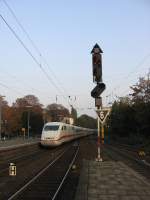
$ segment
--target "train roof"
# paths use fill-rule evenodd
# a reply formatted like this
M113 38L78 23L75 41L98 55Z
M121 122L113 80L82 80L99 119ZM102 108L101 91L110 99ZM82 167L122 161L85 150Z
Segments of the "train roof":
M67 124L62 122L48 122L44 125L69 125L71 124Z
M61 122L46 122L48 123L44 124L44 126L49 125L63 125L77 128L78 129L90 130L94 130L93 129L82 127L69 124L68 124Z

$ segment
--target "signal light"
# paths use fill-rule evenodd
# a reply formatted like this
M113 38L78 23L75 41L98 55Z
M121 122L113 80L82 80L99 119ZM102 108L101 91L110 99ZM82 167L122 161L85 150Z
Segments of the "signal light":
M91 91L91 96L94 98L98 98L102 93L105 89L106 87L104 83L98 83L95 88Z
M93 81L99 83L97 82L102 82L102 67L101 54L93 54L92 59L93 57L92 61L93 59Z

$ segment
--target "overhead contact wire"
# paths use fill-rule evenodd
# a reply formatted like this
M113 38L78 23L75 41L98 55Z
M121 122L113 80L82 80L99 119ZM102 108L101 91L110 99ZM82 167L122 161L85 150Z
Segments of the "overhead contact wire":
M26 46L16 33L13 29L7 22L1 14L0 15L1 19L2 19L9 29L20 43L27 52L31 57L34 61L40 68L47 78L59 92L61 92L59 88L57 86L52 80L49 75L48 75L44 69L41 65L33 55L31 52Z
M28 33L20 22L18 18L17 17L14 12L5 0L3 0L4 3L7 7L16 21L17 23L20 27L24 33L27 37L30 42L35 50L39 55L48 67L51 72L55 78L56 80L64 91L64 93L67 93L65 88L63 87L61 83L57 78L55 74L47 62L46 59L45 59L37 46L31 38Z

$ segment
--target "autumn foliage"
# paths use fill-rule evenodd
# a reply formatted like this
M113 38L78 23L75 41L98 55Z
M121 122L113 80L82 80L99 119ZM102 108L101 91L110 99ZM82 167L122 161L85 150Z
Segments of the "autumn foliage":
M39 100L36 96L32 95L27 95L21 98L17 98L15 102L10 106L9 106L7 101L5 101L1 96L1 102L2 118L1 122L2 126L1 133L2 137L24 136L23 135L23 130L21 129L25 129L25 134L27 137L28 127L28 119L30 119L29 125L30 129L30 136L39 135L41 134L42 128L44 124L44 123L52 121L63 121L64 118L68 118L72 117L74 119L75 125L78 120L78 125L81 125L87 127L89 126L89 121L88 121L84 123L79 123L84 120L84 116L82 120L79 118L77 121L77 112L72 106L71 110L71 114L68 109L63 106L64 105L54 103L50 104L45 108L44 109L42 104L40 104Z
M120 138L134 144L142 143L145 141L150 141L150 84L149 73L147 77L145 77L139 78L139 79L138 83L132 86L131 89L132 89L132 93L127 97L120 97L117 102L116 100L114 103L112 107L112 111L110 117L108 121L108 125L110 133L110 137L111 135L115 140Z
M40 134L43 124L43 116L42 112L43 112L42 106L39 102L38 98L33 95L28 95L24 97L16 99L16 101L10 107L8 104L4 99L5 98L1 98L2 122L1 120L2 127L2 131L1 129L2 135L3 136L4 135L8 137L16 136L24 134L22 132L22 128L26 128L25 129L27 133L27 122L29 111L30 113L30 129L31 135L38 134Z

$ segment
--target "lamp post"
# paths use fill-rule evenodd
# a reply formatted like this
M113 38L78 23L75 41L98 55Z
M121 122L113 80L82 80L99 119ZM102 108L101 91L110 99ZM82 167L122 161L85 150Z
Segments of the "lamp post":
M46 108L44 108L43 111L43 121L45 125L46 122Z
M0 96L0 141L2 138L1 133L2 127L1 126L2 112L2 98L6 97L4 96Z
M27 123L28 134L28 138L29 140L30 133L30 129L29 131L30 127L30 108L33 106L25 106L28 108L28 112Z

